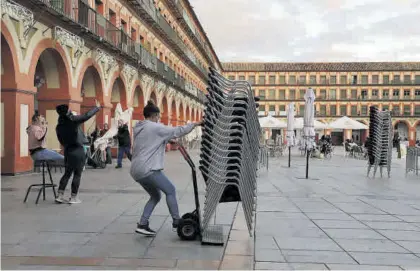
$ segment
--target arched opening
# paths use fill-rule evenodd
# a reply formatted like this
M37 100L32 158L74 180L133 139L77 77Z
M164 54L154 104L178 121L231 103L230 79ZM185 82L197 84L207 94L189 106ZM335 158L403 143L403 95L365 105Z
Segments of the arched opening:
M168 103L166 97L163 97L162 101L161 112L161 122L166 125L170 124L169 123L169 108Z
M403 141L408 141L409 139L409 128L406 122L402 121L397 121L394 126L394 132L398 132L399 136L402 142Z
M415 141L416 145L420 145L420 121L418 121L416 125L415 123L414 129L415 133Z
M83 99L81 106L81 113L84 113L92 109L95 105L95 98L103 105L103 95L101 79L99 74L97 70L94 66L89 66L86 70L83 76L80 92ZM102 129L103 123L99 120L97 122L97 115L96 115L84 123L84 132L89 135L96 129L94 128L98 126L99 129Z
M187 122L191 120L191 115L189 106L186 106L186 112L185 121Z
M185 121L184 110L182 103L181 103L179 107L178 125L178 126L183 125L185 125Z
M111 104L112 102L111 117L112 115L111 125L113 125L113 119L115 116L115 110L118 103L120 103L123 111L127 109L127 102L126 95L125 86L121 78L119 76L114 82L111 93Z
M1 38L1 93L2 91L1 100L1 106L0 110L1 118L1 143L2 165L2 172L5 172L5 170L10 170L8 166L13 163L7 159L3 159L3 157L9 157L14 150L19 141L15 141L15 134L12 130L15 124L14 119L10 116L16 109L14 104L10 104L14 97L2 92L4 89L11 88L15 88L16 84L16 80L15 67L12 55L11 48L2 33ZM9 128L6 132L5 127Z
M140 87L141 86L137 86L133 94L133 104L132 102L133 110L133 121L137 121L145 119L144 118L143 112L144 106L144 99L143 92Z
M177 119L176 104L174 100L173 99L171 107L171 111L170 122L172 126L177 126Z
M63 102L63 100L69 101L70 99L68 76L65 64L59 52L55 49L47 48L41 53L36 65L34 77L34 85L37 89L37 93L34 96L34 110L36 110L45 117L48 123L48 130L50 131L47 135L47 147L51 149L58 150L60 149L60 144L54 131L58 120L58 115L56 112L56 106L67 102Z
M150 100L152 100L156 106L157 104L158 106L157 102L157 98L155 92L152 92L150 96Z

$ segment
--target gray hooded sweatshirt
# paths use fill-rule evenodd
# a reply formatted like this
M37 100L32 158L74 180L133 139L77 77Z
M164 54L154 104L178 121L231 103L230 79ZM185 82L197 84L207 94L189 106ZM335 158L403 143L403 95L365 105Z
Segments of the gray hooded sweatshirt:
M164 167L164 161L165 147L169 140L183 136L191 132L195 126L191 123L184 126L172 127L167 126L160 123L156 123L148 120L144 120L137 123L133 130L134 137L133 144L133 152L130 173L135 180L139 180L150 175L155 171L162 170Z

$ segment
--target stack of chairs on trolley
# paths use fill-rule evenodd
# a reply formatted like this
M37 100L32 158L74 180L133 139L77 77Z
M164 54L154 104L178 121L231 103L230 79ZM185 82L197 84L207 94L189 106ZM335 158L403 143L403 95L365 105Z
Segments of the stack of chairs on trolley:
M203 132L201 141L200 170L206 183L206 193L202 225L204 232L211 218L214 213L219 202L236 202L241 201L249 231L252 232L256 201L256 182L258 163L260 152L259 137L261 130L256 109L258 105L255 101L251 87L247 81L233 81L225 79L221 74L210 68L208 93L204 115Z

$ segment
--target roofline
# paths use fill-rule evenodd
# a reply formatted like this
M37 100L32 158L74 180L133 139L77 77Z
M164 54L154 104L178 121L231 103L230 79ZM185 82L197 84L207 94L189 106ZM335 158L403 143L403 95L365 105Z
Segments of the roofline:
M192 15L194 21L199 28L200 32L203 34L206 41L209 45L212 52L215 57L216 60L222 71L223 71L223 66L218 57L209 39L196 14L194 10L189 1L190 0L183 0L187 7L190 11Z

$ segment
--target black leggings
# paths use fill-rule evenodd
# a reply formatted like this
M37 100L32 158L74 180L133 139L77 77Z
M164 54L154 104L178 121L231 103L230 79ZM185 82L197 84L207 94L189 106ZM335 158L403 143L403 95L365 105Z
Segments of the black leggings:
M65 168L65 172L60 181L59 188L59 192L63 193L65 189L72 174L73 174L73 180L71 186L71 192L72 196L76 196L78 194L78 190L80 185L81 177L84 165L85 165L85 158L86 160L85 152L82 146L64 150Z

